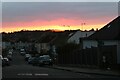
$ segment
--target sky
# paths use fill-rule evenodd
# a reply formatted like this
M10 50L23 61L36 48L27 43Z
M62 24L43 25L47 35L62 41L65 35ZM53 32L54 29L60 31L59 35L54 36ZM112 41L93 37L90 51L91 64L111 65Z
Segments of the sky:
M0 0L3 2L118 2L120 0Z
M10 32L23 30L45 30L49 29L66 30L74 30L76 29L89 30L92 28L96 29L96 28L100 29L101 28L109 22L116 18L118 15L118 3L116 2L3 2L2 5L2 32Z

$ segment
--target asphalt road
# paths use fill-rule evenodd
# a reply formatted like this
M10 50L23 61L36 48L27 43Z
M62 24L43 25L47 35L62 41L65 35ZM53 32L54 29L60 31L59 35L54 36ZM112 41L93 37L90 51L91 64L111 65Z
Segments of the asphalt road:
M2 77L5 78L118 78L114 76L106 76L100 75L86 74L71 72L69 71L59 70L47 67L42 67L29 65L24 59L24 56L21 56L19 52L15 51L13 55L13 59L10 66L4 67L2 69Z

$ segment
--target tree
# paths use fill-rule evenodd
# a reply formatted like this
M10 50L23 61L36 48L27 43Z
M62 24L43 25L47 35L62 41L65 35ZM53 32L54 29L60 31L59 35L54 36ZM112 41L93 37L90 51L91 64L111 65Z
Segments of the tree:
M98 28L96 28L96 31L98 31Z
M94 28L93 28L89 31L94 31Z

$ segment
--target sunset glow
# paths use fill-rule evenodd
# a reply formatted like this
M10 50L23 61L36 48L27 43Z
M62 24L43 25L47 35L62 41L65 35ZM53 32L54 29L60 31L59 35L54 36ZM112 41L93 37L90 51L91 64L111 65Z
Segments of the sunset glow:
M68 19L70 20L66 19L62 18L63 19L58 19L50 21L46 21L42 20L29 22L10 22L6 23L8 22L4 23L3 21L3 26L5 28L2 28L3 33L4 32L10 32L24 30L62 30L60 31L69 30L78 30L76 29L85 30L89 30L93 28L95 29L99 28L98 29L102 28L105 24L112 20L112 18L110 21L109 18L104 18L106 19L104 20L103 18L103 22L95 19L96 20L76 20ZM109 20L105 20L107 19Z
M11 32L23 30L61 30L59 31L68 30L78 30L76 29L85 30L89 30L93 28L96 29L98 28L99 29L103 27L109 22L113 20L113 19L117 17L117 3L28 3L21 3L18 2L14 3L3 3L3 9L2 28L2 32Z
M72 26L68 27L58 26L41 26L43 27L36 26L24 27L26 26L22 27L19 27L15 28L17 27L13 28L14 27L8 28L3 28L2 31L5 32L10 32L24 30L58 30L62 31L67 30L75 30L79 29L84 30L88 30L92 29L91 26L93 25L88 25L90 26ZM102 27L99 27L104 25L94 25L94 29L98 29L96 28L100 29Z

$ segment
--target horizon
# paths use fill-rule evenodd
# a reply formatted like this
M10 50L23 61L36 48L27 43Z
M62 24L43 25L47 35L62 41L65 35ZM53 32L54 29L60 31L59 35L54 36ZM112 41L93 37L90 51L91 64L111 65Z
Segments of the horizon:
M85 30L89 30L93 28L96 29L100 29L106 25L107 23L111 21L118 16L118 3L116 2L78 2L77 3L75 2L69 3L71 2L36 2L30 3L32 2L4 2L2 5L2 11L3 15L2 17L3 21L2 28L2 32L12 32L24 30L50 30L48 29L55 30L63 31L66 30L78 30L76 29Z
M57 30L53 29L43 30L25 30L25 29L17 31L9 32L0 32L0 34L5 33L9 34L10 33L23 32L21 31L26 32L29 31L27 32L31 31L29 32L40 31L44 31L45 33L45 31L58 32L73 31L79 31L77 30L85 32L86 31L93 31L91 30L97 31L97 28L96 30L93 28L89 30L82 30L78 29L72 30Z

